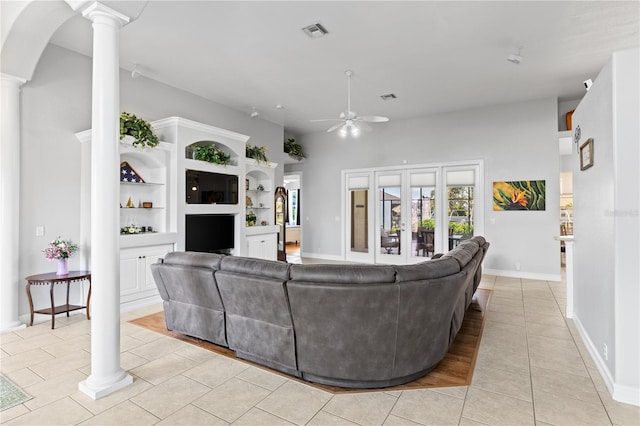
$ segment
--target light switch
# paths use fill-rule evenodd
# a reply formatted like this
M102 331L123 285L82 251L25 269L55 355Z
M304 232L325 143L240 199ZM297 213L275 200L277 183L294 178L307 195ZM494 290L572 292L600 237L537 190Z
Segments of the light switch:
M42 226L37 226L36 229L36 236L44 236L44 227Z
M491 225L495 225L496 221L495 223L495 218L490 218L490 223Z

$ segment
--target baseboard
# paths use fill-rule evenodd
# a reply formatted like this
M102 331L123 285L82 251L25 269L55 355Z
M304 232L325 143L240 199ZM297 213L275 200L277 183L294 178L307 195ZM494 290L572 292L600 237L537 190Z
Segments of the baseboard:
M535 273L523 271L514 271L493 269L489 269L485 268L483 271L483 275L491 275L498 276L515 278L536 280L547 281L555 281L559 282L563 280L562 279L560 274L547 274Z
M631 405L640 406L640 389L622 385L616 384L606 364L600 355L600 353L594 345L576 313L574 311L573 320L580 336L593 360L609 392L614 400Z
M338 261L345 261L343 257L340 255L334 255L322 254L314 253L302 252L300 257L304 257L323 260Z
M151 305L158 304L162 303L162 298L158 295L154 295L152 296L135 300L129 302L125 302L120 304L120 312L122 313L131 311Z

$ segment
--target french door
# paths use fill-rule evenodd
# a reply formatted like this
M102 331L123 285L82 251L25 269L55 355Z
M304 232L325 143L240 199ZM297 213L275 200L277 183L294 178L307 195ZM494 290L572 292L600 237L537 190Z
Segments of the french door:
M377 169L344 172L345 190L345 258L350 261L374 263L397 264L417 263L431 258L435 253L447 251L474 233L474 222L481 210L474 196L479 193L481 164L476 163L461 165L439 165L407 168Z

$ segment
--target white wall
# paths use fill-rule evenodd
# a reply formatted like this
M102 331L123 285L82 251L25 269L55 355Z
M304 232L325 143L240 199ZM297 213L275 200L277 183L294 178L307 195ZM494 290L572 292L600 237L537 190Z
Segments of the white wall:
M80 242L80 143L73 134L91 128L91 59L62 48L49 44L41 58L32 79L23 86L21 102L21 190L20 207L20 276L55 271L55 264L47 262L42 252L48 242L59 235ZM282 183L284 170L283 162L288 156L283 151L284 127L259 119L251 119L248 115L143 77L132 79L129 72L123 71L121 75L121 110L130 112L150 121L172 116L183 117L250 136L249 142L255 145L267 145L270 160L279 164L276 173L276 182ZM24 315L28 310L25 295L21 291L20 314ZM73 256L70 262L70 269L78 269L80 265L79 256ZM35 236L35 226L45 226L45 236Z
M638 143L640 136L638 119L640 115L638 75L640 76L639 49L614 54L611 60L601 71L590 90L574 113L574 123L581 127L581 144L588 138L594 138L594 166L580 172L578 157L575 153L573 184L574 191L575 281L574 319L596 361L597 365L616 399L640 405L640 371L637 363L640 358L640 315L637 310L640 301L638 260L640 256L639 196L640 178L638 171L639 150ZM604 344L609 355L604 355Z
M485 196L485 235L491 244L484 266L491 272L517 276L560 279L559 243L552 238L559 234L559 169L557 100L552 98L514 104L494 106L448 113L402 121L374 124L372 132L364 132L359 139L342 139L335 133L324 132L305 135L299 138L307 157L302 164L288 166L287 170L304 170L304 252L336 257L341 255L341 170L409 164L483 159L485 171ZM515 211L493 212L492 207L492 181L544 179L547 185L547 198L546 211L535 212ZM521 271L515 271L515 263L521 263Z

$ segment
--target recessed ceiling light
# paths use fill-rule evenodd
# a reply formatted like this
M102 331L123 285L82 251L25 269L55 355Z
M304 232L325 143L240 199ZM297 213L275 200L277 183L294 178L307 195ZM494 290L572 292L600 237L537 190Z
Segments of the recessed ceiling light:
M328 31L319 23L315 23L313 24L312 24L302 28L302 29L309 37L314 39L323 37L324 35L328 34Z
M388 100L395 99L398 97L395 94L391 93L389 94L381 95L382 100Z
M279 104L275 105L275 108L278 109L285 109L285 107L283 105Z

